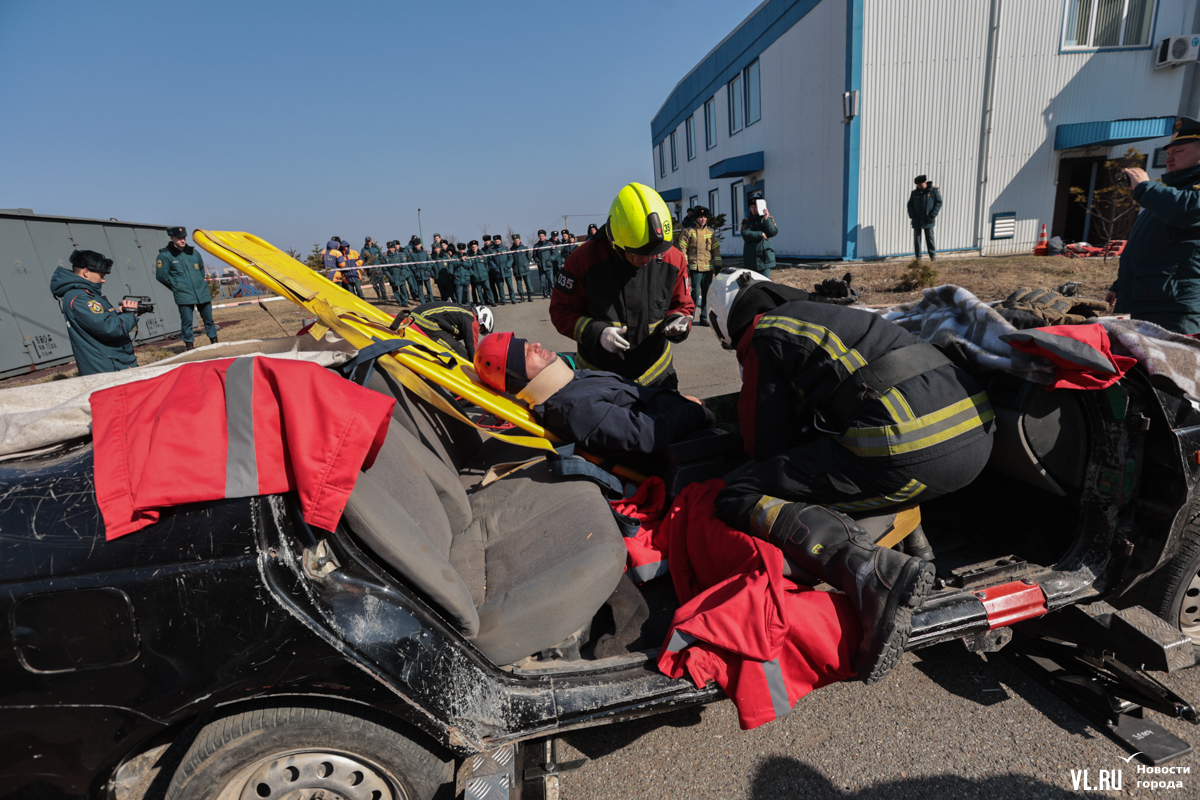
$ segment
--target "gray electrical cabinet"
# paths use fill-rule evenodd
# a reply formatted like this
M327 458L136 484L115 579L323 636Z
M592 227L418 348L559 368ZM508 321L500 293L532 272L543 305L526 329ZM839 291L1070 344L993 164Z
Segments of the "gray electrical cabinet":
M0 210L0 378L72 361L73 357L64 318L50 290L51 275L59 265L70 269L69 255L76 249L95 250L114 260L114 267L101 290L114 305L127 295L151 296L156 310L139 318L135 345L178 335L180 327L179 313L169 289L154 280L156 253L168 244L165 225L38 215L27 209Z

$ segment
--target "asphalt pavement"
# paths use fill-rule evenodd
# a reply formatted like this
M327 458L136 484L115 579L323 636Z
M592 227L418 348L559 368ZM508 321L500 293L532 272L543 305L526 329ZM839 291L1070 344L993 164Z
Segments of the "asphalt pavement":
M1190 773L1140 773L1138 759L1124 762L1129 753L1015 665L1003 654L970 654L958 641L908 654L888 678L870 688L856 681L821 688L799 701L787 716L750 731L740 731L734 706L727 700L704 707L568 734L559 760L590 757L588 765L561 778L561 799L668 797L773 798L860 800L919 798L1068 798L1091 797L1200 798L1200 761L1194 751L1169 764ZM711 329L699 327L675 351L681 392L705 397L737 391L741 385L735 356L721 349ZM548 302L537 297L533 302L495 308L497 330L511 330L560 351L574 350L574 342L556 333L549 319ZM1200 668L1155 677L1189 701L1200 702ZM1149 717L1188 742L1200 744L1200 727L1148 711ZM1179 782L1177 786L1149 786L1149 781ZM1097 788L1112 785L1120 779L1120 791Z

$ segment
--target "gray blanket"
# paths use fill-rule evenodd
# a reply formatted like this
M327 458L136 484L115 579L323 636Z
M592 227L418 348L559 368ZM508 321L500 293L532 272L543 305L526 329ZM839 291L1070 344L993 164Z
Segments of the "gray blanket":
M926 341L938 346L957 362L982 370L999 370L1036 383L1047 384L1053 381L1055 368L1048 360L1019 352L1000 338L1017 330L995 311L992 304L984 303L967 290L951 284L925 290L921 301L882 309L878 313ZM1200 340L1177 334L1145 321L1105 317L1095 321L1108 331L1112 352L1134 357L1161 388L1182 393L1200 411Z

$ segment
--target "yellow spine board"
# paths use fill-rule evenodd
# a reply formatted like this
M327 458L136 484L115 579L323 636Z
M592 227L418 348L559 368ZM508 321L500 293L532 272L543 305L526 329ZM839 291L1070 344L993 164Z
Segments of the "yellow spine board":
M379 341L398 339L413 341L428 347L437 345L426 337L406 329L390 330L391 316L334 283L264 240L246 232L193 230L193 241L209 253L309 311L320 320L320 328L331 330L358 350ZM528 408L483 385L471 365L460 362L452 369L435 356L406 348L380 358L379 365L415 393L442 410L469 424L473 424L455 407L414 376L429 380L533 435L513 435L485 432L508 442L550 451L557 438L538 423Z

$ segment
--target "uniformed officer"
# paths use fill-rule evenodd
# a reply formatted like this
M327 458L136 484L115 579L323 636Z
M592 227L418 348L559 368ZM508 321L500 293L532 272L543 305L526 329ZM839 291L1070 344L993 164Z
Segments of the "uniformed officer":
M1145 320L1177 333L1200 334L1200 173L1200 121L1185 117L1175 119L1173 137L1166 145L1166 172L1159 181L1152 181L1142 168L1130 168L1123 170L1135 200L1141 208L1121 255L1117 278L1106 297L1118 313L1129 313L1133 318Z
M541 292L544 299L549 297L553 286L551 277L552 261L554 252L551 248L544 229L539 229L538 234L538 240L533 245L533 259L538 266L538 275Z
M413 302L431 302L433 298L430 282L433 273L430 262L430 254L424 250L422 240L415 236L411 236L408 255L410 267L409 287L411 296Z
M457 251L452 244L448 243L448 250L449 268L452 276L455 301L463 305L468 304L470 299L470 288L472 280L472 268L465 259L466 253L466 244L459 241Z
M385 269L383 265L384 255L371 237L365 237L363 248L360 253L364 266L364 271L378 299L386 302L387 298Z
M94 251L77 249L70 256L72 270L57 267L51 278L51 289L60 306L65 319L74 356L81 376L122 370L138 366L132 340L137 324L137 300L123 300L119 308L115 308L99 290L112 270L113 261Z
M487 259L479 248L478 240L471 240L466 259L471 275L471 292L473 305L490 305L494 304L489 287L489 273L487 263Z
M551 230L549 236L549 241L550 247L549 254L550 276L550 286L552 292L557 281L558 275L562 268L565 262L561 246L563 243L557 230Z
M923 233L928 254L931 261L936 260L936 248L934 230L936 216L940 213L943 203L939 189L924 174L914 177L915 188L911 191L907 208L914 234L914 244L915 260L921 260L921 239Z
M692 215L692 225L680 232L681 250L687 259L691 283L691 295L699 312L698 325L707 326L706 298L714 273L720 271L723 266L720 248L721 243L714 230L708 227L709 211L702 205L689 210Z
M202 257L186 240L187 232L185 227L168 227L169 245L158 252L155 277L162 284L170 288L179 311L181 322L181 336L187 351L194 348L193 321L193 309L199 311L210 344L218 342L218 329L213 320L211 306L211 294Z
M767 209L761 192L753 192L748 199L750 206L750 216L741 222L741 234L743 241L743 267L757 271L768 278L776 262L776 257L771 239L779 235L779 231L776 222Z
M524 285L524 293L523 302L532 302L532 292L529 278L531 258L530 248L522 244L520 234L514 233L512 237L512 244L509 249L512 271L516 286L516 293L520 297L522 284Z

